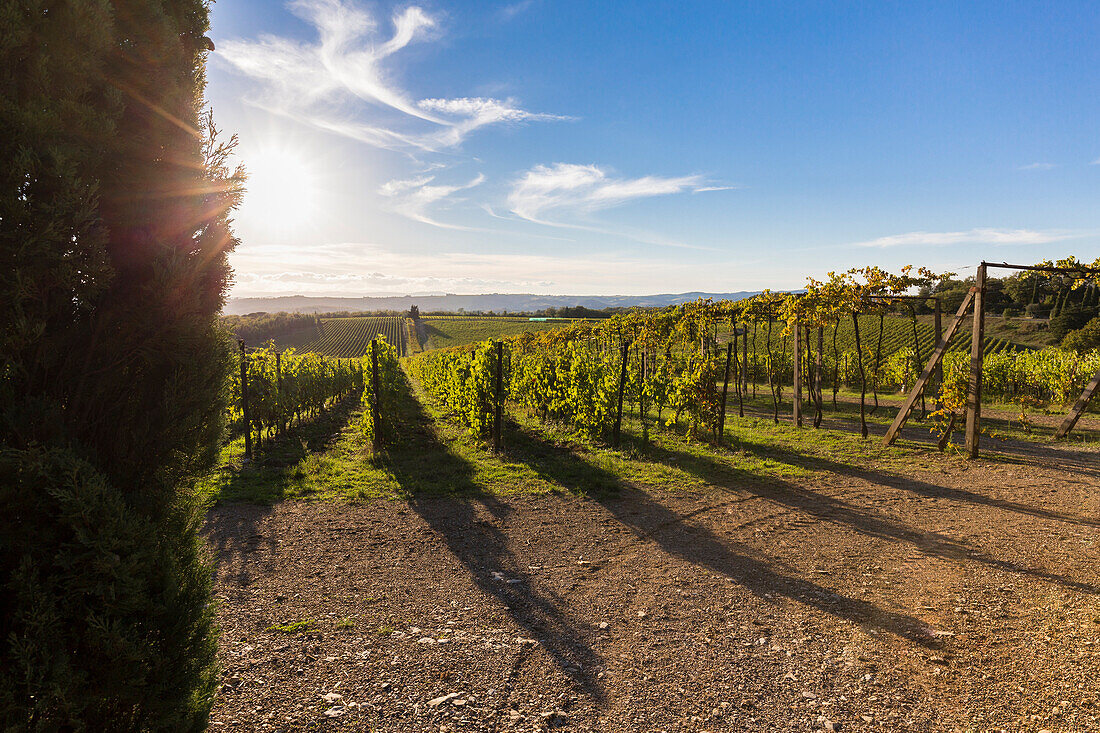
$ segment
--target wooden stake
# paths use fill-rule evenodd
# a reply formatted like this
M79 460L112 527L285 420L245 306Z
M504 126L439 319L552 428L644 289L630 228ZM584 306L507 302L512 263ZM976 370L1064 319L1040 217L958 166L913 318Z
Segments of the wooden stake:
M793 388L794 393L793 398L793 420L798 427L802 427L802 364L801 366L802 359L800 339L801 335L801 328L796 320L793 330L794 337L793 350L794 355L793 374L794 383Z
M1062 439L1066 437L1076 424L1100 384L1100 370L1092 378L1076 402L1064 421L1054 435L1055 439Z
M372 450L376 452L382 448L382 419L380 401L380 382L376 339L372 339L371 346L372 380L372 402L371 406L373 435Z
M629 346L624 343L621 348L621 368L617 399L617 408L616 417L613 434L613 443L616 448L620 445L622 414L627 367L628 352Z
M824 327L819 326L817 332L817 344L816 355L814 365L814 396L815 410L814 427L819 429L823 416L823 391L822 387L823 377L823 357L824 335Z
M247 361L248 358L245 349L245 342L242 338L238 340L241 360L240 365L241 397L241 403L244 426L245 448L245 457L250 460L252 459L252 441L250 432L251 428L250 420L249 399Z
M503 341L496 341L496 348L495 398L494 403L493 444L493 451L499 453L502 449L502 407L503 397L502 393L503 377Z
M965 297L947 331L938 341L930 359L884 437L882 445L885 447L890 445L896 440L920 394L924 391L933 374L940 366L947 349L948 344L957 331L975 295L973 288Z
M939 297L934 300L934 324L937 345L942 337L941 306ZM935 384L938 388L942 387L943 379L942 362L937 362L934 374L935 376ZM938 410L939 406L938 398L939 394L939 388L934 393L934 408Z
M984 330L984 296L986 276L986 267L984 263L978 266L975 283L974 310L971 345L971 363L969 387L967 397L966 442L966 449L970 458L977 458L979 453L982 382L983 344Z
M724 437L724 426L726 411L726 406L728 391L730 365L733 352L733 340L727 344L727 352L725 364L724 379L722 394L718 436L719 441Z
M285 423L283 419L282 409L281 388L281 352L276 352L276 371L277 375L276 394L276 404L278 419L277 425L279 433L285 432Z

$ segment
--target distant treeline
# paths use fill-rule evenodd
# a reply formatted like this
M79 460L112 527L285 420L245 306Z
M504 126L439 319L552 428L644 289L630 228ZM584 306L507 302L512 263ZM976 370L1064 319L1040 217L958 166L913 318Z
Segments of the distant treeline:
M1093 318L1100 316L1100 290L1094 282L1074 289L1073 275L1035 271L1023 271L1004 278L986 278L985 312L1009 317L1050 318L1049 329L1051 338L1057 341L1069 333L1082 327ZM974 284L974 277L961 280L948 279L935 289L923 288L919 294L940 297L944 313L954 312L962 302L967 292ZM931 312L931 301L918 305L918 314Z
M244 340L251 345L259 345L269 340L307 329L319 327L321 316L313 314L306 314L282 312L278 313L253 313L245 315L221 315L221 323L235 338Z
M459 309L455 311L446 311L440 310L422 313L423 317L438 316L460 316L511 317L520 316L556 318L595 319L608 318L616 313L628 311L630 309L622 307L609 307L601 309L592 309L581 306L573 307L552 307L531 311L514 311L502 310L498 312L491 310L487 311Z

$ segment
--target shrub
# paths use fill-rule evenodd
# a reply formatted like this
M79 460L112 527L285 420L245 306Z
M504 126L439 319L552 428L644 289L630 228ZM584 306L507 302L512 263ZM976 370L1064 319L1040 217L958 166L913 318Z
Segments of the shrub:
M223 427L228 350L215 320L230 275L225 256L235 243L226 217L239 198L241 177L225 168L232 144L219 144L210 118L200 114L208 10L204 0L90 0L70 4L28 0L0 9L0 261L0 627L0 727L6 730L202 730L211 704L214 667L209 565L201 554L187 484L195 474L212 464Z
M1067 334L1062 341L1062 347L1080 353L1084 353L1093 349L1100 349L1100 315L1087 322L1083 327Z

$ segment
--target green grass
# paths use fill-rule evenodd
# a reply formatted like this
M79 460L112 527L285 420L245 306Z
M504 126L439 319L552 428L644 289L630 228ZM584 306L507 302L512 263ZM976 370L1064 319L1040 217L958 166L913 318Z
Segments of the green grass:
M265 445L253 463L242 463L240 439L225 447L224 465L198 484L199 493L208 503L241 502L268 504L288 499L326 501L395 500L424 495L613 494L627 487L667 491L692 491L772 481L805 481L822 472L850 471L858 467L900 472L953 457L939 454L928 441L928 426L913 420L899 449L882 450L877 439L861 440L858 433L858 407L847 392L837 412L832 411L830 395L826 395L826 429L811 429L812 411L807 413L807 427L800 429L790 424L789 388L779 424L774 424L766 385L758 389L758 398L746 401L746 417L738 418L736 399L731 395L724 439L720 444L685 437L686 425L658 431L653 428L655 416L650 416L649 441L643 440L641 422L628 405L624 418L621 447L616 449L579 435L564 425L545 424L516 405L509 405L503 436L504 452L491 454L484 443L470 436L412 382L406 382L394 416L400 437L396 444L373 456L355 426L362 408L353 398L317 420ZM896 412L897 398L882 398L883 404L869 422L884 428ZM991 432L1013 432L1010 421L992 419L985 423ZM1093 429L1089 440L1100 438Z
M527 332L552 330L566 325L568 321L531 321L524 318L496 317L448 317L444 318L426 317L421 320L420 335L424 350L437 349L474 343L492 338L514 336Z

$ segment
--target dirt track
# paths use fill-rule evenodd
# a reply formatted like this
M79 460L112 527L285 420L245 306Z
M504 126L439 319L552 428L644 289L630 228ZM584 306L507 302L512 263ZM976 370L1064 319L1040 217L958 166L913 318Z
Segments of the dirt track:
M270 508L231 505L211 512L207 531L219 563L224 679L211 729L414 731L453 730L725 731L754 730L1086 731L1100 729L1100 572L1096 563L1100 529L1100 453L1043 447L1011 459L933 459L929 469L904 475L837 465L822 478L802 483L775 479L737 484L715 468L711 490L691 495L625 488L615 497L472 497L347 505L286 503ZM311 619L316 630L287 633L270 627Z

